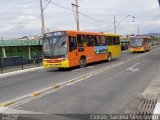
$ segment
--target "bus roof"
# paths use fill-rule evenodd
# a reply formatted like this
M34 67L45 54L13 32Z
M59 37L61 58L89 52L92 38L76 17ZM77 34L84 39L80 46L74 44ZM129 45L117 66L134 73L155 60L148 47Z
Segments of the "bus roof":
M53 31L48 33L57 32L63 32L72 33L85 34L104 34L100 32L93 32L87 31L83 31L69 30L59 30L57 31ZM46 34L48 34L47 32Z
M120 36L122 35L110 33L104 33L105 35L110 36Z
M118 34L105 33L103 32L95 32L87 31L83 31L69 30L60 30L58 31L53 31L48 33L57 32L63 32L72 33L85 34L99 34L104 35L104 34L108 36L122 36ZM48 34L47 32L46 34Z

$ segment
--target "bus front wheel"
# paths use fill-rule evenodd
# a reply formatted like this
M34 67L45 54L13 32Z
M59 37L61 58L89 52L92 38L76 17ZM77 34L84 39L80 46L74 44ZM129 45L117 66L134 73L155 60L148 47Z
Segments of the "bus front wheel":
M80 62L80 68L82 68L87 66L86 59L85 57L81 57Z

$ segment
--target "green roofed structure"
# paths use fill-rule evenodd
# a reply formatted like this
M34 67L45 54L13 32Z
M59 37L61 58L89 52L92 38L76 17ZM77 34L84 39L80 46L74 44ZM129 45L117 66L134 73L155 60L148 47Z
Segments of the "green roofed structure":
M42 45L42 41L40 40L0 40L0 47L13 46L33 46Z
M7 57L18 56L22 55L24 57L29 58L29 59L33 57L34 53L37 53L40 57L42 54L42 40L40 39L38 40L0 40L0 56L3 57Z

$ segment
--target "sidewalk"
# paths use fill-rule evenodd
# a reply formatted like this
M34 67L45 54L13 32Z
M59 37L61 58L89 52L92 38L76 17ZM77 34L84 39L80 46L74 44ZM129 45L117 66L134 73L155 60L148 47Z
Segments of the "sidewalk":
M157 100L157 102L155 108L153 112L154 116L156 114L160 114L160 65L158 66L159 70L158 70L156 75L152 82L150 84L145 90L142 94L143 94L144 98L153 100Z
M11 75L23 73L36 70L43 69L42 65L40 64L39 66L34 64L28 64L21 66L17 66L5 68L2 69L2 73L0 70L0 77L3 77Z

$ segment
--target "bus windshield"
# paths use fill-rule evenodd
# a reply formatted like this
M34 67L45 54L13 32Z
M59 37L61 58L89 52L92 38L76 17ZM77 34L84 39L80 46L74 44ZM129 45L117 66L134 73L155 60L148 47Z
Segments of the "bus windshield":
M65 56L67 53L67 34L64 32L55 32L46 34L45 35L43 39L43 54L44 58L49 58L47 57L52 58L62 57Z
M143 39L139 38L134 38L136 39L131 39L130 46L139 47L137 46L142 46L143 42Z

